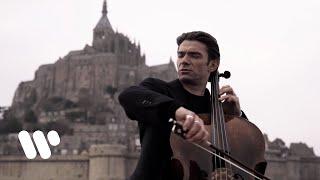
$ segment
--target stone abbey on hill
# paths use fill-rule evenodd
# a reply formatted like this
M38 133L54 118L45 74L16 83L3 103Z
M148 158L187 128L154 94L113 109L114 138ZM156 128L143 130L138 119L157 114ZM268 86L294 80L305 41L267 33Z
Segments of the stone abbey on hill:
M47 122L54 119L71 116L74 119L79 116L78 121L88 120L101 123L105 120L101 118L110 111L110 107L106 107L106 102L124 88L137 83L146 77L150 76L159 78L165 80L171 80L176 78L176 71L174 63L168 58L169 63L155 66L147 66L145 54L141 54L140 45L132 41L127 37L121 33L114 31L107 16L107 8L106 1L104 1L102 11L102 16L93 30L93 38L92 45L87 45L81 50L70 51L67 55L52 64L41 65L35 73L34 80L20 83L15 93L11 108L10 109L15 118L20 119L37 119L36 122ZM76 111L79 111L78 116Z
M54 149L54 154L65 154L80 153L87 150L93 144L122 144L135 149L138 140L138 135L135 122L128 120L124 112L117 101L117 96L120 91L129 86L138 83L147 77L156 77L168 81L175 79L177 77L177 73L174 62L168 58L168 63L154 66L150 66L146 65L146 56L140 52L140 44L132 41L126 36L121 33L114 31L108 18L107 13L107 4L104 0L102 10L102 16L93 30L93 38L92 45L85 45L83 49L71 51L65 56L52 64L41 65L35 73L34 79L30 81L20 83L16 91L10 108L4 114L4 121L11 122L13 128L3 128L10 131L6 133L15 133L22 129L27 130L31 132L40 129L44 131L57 130L62 137L60 145ZM21 147L16 148L9 148L11 154L21 153ZM15 144L11 144L7 146L12 146Z

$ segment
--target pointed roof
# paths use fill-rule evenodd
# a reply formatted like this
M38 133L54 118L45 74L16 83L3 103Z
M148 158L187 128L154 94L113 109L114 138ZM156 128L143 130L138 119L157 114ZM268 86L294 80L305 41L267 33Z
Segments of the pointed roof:
M106 0L104 0L103 4L103 8L102 12L103 16L106 16L107 14L107 7Z
M112 27L108 19L107 14L108 10L107 12L107 5L106 0L104 0L103 5L102 12L102 16L94 29L95 30L103 30L103 31L107 30L113 32L114 32Z

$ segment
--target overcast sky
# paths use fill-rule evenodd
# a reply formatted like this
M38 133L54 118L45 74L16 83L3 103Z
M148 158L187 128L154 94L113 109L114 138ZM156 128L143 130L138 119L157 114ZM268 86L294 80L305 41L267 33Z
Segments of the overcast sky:
M320 122L320 87L319 83L320 73L318 69L320 65L320 0L270 0L266 1L248 0L200 0L196 1L184 0L163 0L159 1L141 0L108 0L108 17L114 29L127 35L133 40L139 41L142 49L146 54L147 64L151 65L167 63L171 55L174 61L176 57L176 49L175 38L183 32L198 30L206 31L216 37L220 46L221 56L221 64L220 71L227 70L231 71L232 78L221 83L231 85L239 96L242 108L252 122L256 124L263 132L268 134L271 141L280 136L288 146L290 142L305 142L315 149L316 153L320 156L319 126ZM64 56L71 50L80 50L87 44L91 45L92 39L92 30L101 16L102 0L0 0L0 21L1 25L0 34L0 74L1 88L0 105L10 105L15 91L20 82L32 80L38 67L43 64L53 63L60 57Z

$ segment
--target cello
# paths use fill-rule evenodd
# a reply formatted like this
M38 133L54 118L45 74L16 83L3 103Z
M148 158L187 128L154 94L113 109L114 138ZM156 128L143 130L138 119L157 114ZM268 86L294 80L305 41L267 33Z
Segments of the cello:
M264 156L265 150L265 144L263 135L257 126L245 119L237 116L225 115L223 111L222 104L219 100L219 77L230 78L230 72L226 71L221 74L217 71L210 76L211 88L211 96L210 100L211 110L211 114L197 114L204 121L205 127L209 133L210 141L199 143L191 143L185 140L184 135L187 132L183 130L181 125L175 121L171 120L174 124L170 138L170 144L172 149L173 155L171 159L171 168L174 180L229 180L233 179L246 180L260 179L258 180L269 179L254 169L265 162Z

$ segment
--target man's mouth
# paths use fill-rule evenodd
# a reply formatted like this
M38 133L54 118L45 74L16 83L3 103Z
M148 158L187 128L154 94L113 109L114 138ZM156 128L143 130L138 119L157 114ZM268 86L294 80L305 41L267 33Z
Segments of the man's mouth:
M188 72L192 72L192 70L188 69L180 69L179 71L183 73Z

